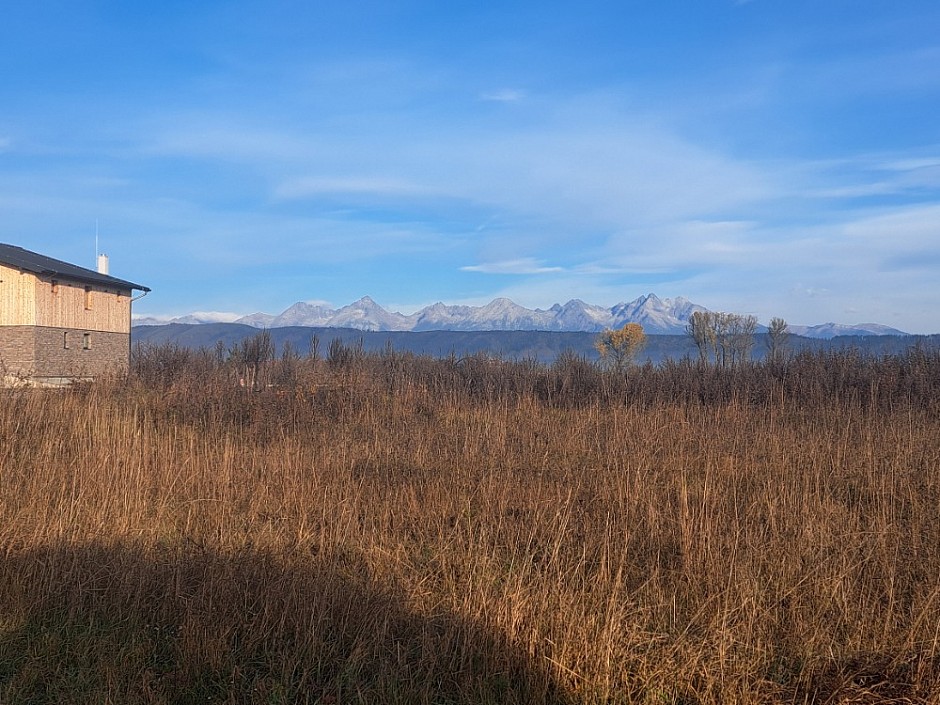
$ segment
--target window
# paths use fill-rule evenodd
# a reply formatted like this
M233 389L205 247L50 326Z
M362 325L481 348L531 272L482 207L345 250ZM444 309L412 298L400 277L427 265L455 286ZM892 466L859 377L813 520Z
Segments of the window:
M92 290L92 286L85 286L84 291L84 306L85 310L91 310L92 306L92 296L91 298Z
M69 349L69 333L70 332L66 331L63 334L63 349Z
M83 350L91 350L91 333L83 333Z

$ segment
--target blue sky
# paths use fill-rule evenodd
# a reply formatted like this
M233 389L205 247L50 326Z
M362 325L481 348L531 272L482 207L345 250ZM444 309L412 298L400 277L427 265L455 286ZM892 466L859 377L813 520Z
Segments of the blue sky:
M114 273L154 289L135 308L139 315L176 315L193 311L278 312L300 299L344 305L367 294L389 308L408 312L434 302L482 304L499 295L540 308L575 298L608 306L652 291L663 297L684 296L713 309L783 317L794 324L879 322L913 332L940 332L940 6L935 0L642 0L561 2L180 2L79 2L7 3L0 11L0 240L93 267L95 222Z

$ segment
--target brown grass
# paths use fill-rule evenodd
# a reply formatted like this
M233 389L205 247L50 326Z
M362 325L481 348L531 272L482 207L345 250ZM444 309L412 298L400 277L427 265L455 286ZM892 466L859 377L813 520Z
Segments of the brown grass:
M920 352L880 361L845 354L803 356L785 363L718 372L683 363L610 375L574 358L554 365L358 354L264 363L260 393L238 388L239 368L212 356L165 348L138 352L135 377L62 393L6 389L0 400L0 702L237 703L319 702L482 703L911 703L940 701L940 356Z

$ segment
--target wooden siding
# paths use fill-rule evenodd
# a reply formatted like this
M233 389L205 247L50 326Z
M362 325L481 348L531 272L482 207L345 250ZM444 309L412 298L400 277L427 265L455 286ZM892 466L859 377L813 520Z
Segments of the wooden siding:
M124 333L130 333L131 291L114 288L108 289L101 286L87 286L81 283L41 278L26 272L22 273L15 269L0 266L0 325L32 325Z
M131 318L131 290L110 289L73 282L59 281L55 285L51 279L36 279L36 325L40 326L124 333L129 335Z
M0 326L36 325L36 278L33 274L0 264Z

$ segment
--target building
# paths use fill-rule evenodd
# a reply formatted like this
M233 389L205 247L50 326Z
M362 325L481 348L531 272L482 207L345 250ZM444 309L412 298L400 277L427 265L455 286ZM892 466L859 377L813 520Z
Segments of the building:
M8 382L20 380L36 384L57 385L76 380L89 380L108 373L123 374L128 370L130 351L131 307L134 291L149 292L149 288L107 275L107 257L99 256L98 271L90 270L8 244L0 244L0 380Z

